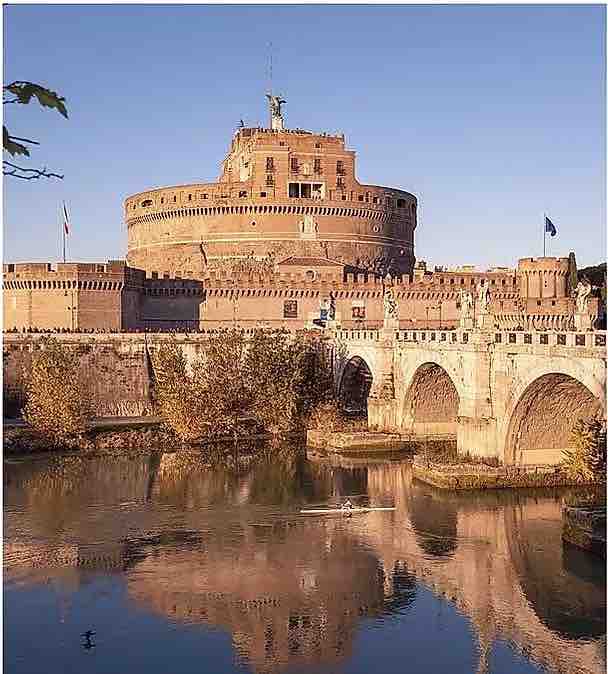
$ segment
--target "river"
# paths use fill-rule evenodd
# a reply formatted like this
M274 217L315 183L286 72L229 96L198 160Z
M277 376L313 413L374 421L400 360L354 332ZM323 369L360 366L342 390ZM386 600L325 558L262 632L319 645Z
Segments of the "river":
M4 460L4 671L11 674L46 672L65 674L283 672L314 673L522 673L546 671L573 674L606 671L606 582L604 561L561 544L561 506L564 490L515 491L457 494L439 491L412 479L409 461L310 458L284 450L277 457L261 459L237 472L220 466L210 469L197 453L155 453L122 457L66 455ZM301 507L338 505L348 497L357 504L395 506L395 511L313 516L299 514Z

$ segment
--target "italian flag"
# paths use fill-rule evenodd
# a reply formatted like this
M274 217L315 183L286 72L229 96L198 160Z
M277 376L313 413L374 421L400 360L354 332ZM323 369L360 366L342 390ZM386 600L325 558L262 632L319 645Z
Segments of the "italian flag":
M67 208L64 201L63 203L63 207L64 229L66 235L69 234L69 217L67 209Z

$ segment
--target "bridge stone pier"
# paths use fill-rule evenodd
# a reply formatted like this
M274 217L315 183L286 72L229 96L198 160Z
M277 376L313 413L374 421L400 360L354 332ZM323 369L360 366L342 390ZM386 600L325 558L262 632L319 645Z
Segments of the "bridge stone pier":
M559 463L563 449L569 446L572 426L578 418L597 416L606 419L606 332L491 332L482 329L439 331L441 330L337 330L333 332L336 379L340 388L353 362L365 362L372 376L368 404L368 425L372 430L398 432L411 438L430 437L455 439L459 452L481 457L494 457L508 465L542 465Z

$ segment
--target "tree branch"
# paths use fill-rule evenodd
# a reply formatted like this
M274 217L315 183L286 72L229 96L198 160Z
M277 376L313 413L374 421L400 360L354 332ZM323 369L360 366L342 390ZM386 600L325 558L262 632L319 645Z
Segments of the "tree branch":
M40 143L36 141L25 138L16 137L16 136L9 135L9 139L12 140L20 141L32 144L39 145Z
M43 178L52 178L63 179L65 176L47 171L46 167L42 169L30 169L17 166L8 161L3 160L3 175L10 176L26 180L33 180Z

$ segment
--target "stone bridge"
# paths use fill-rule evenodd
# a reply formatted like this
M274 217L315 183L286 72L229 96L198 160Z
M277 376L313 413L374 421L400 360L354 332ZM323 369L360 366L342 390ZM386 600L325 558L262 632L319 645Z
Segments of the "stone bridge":
M572 425L578 417L606 416L606 332L490 332L482 330L383 330L337 330L333 332L336 378L342 399L357 399L357 391L345 391L358 387L369 390L368 421L370 427L382 431L396 431L411 437L442 437L456 439L458 451L486 457L495 457L506 464L556 464L560 459L561 451L568 446Z

